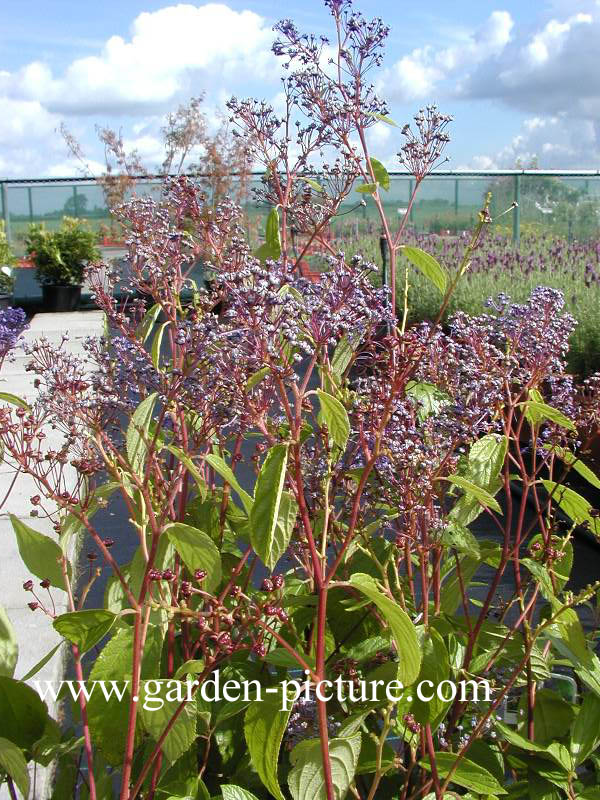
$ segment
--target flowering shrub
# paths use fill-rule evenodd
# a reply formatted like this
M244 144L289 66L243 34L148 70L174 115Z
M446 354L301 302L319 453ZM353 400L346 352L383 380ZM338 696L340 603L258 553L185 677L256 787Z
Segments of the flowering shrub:
M312 121L298 127L298 157L287 152L289 124L261 103L231 101L237 123L251 128L255 155L269 162L263 192L276 207L268 216L265 246L252 254L240 227L241 210L227 201L215 209L185 177L166 182L163 200L134 199L120 211L129 224L130 302L119 306L112 293L119 275L94 267L88 275L113 337L88 341L82 358L42 339L28 348L40 393L33 404L0 407L0 434L7 464L33 478L32 516L52 521L56 539L12 519L21 553L33 577L24 585L33 613L45 616L71 647L76 680L128 682L122 697L78 693L77 732L60 734L37 697L4 665L1 699L8 785L28 794L25 760L59 763L57 795L97 798L339 798L594 797L600 725L600 664L575 610L596 597L597 584L576 595L567 589L577 531L600 537L599 512L564 482L574 470L597 488L599 481L581 459L600 426L599 378L578 389L564 370L572 323L559 292L538 287L524 305L499 298L485 315L456 315L446 331L434 322L410 327L394 313L394 291L373 286L371 263L332 251L327 270L313 283L299 276L289 239L292 222L316 239L357 176L378 208L388 173L368 152L365 130L386 111L363 79L365 70L379 63L386 28L379 20L367 23L342 0L328 0L339 41L336 70L322 66L324 43L282 22L275 52L300 65L285 83L290 108L310 112ZM451 275L425 251L401 245L401 234L382 220L393 260L399 247L439 290L441 319L490 217L486 205L461 261ZM432 108L420 114L402 157L409 159L417 180L440 158L447 119ZM96 514L118 496L129 517L118 537L135 545L133 557L123 564ZM558 664L577 677L579 697L567 700L548 685ZM86 535L91 544L88 573L75 583L70 544ZM322 147L333 147L341 154L320 184L309 166ZM211 289L198 288L187 278L199 255L210 259ZM104 568L110 574L103 608L89 607L90 590ZM246 683L249 691L213 698L217 672L221 682ZM35 582L47 593L66 588L69 611L59 615ZM460 681L470 682L471 693L421 692ZM12 724L27 707L28 727ZM484 538L473 532L486 520ZM510 575L511 592L499 591Z

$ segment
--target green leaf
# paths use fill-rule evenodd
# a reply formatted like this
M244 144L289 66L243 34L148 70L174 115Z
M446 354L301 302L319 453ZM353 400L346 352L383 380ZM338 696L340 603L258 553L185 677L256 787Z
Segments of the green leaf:
M38 673L52 658L58 650L62 645L62 642L59 642L56 646L49 651L46 655L31 668L27 674L23 676L20 680L24 682L28 681Z
M356 573L351 576L350 585L357 589L373 602L389 624L399 657L398 678L405 686L411 685L418 677L421 665L421 653L415 627L407 614L397 603L382 592L373 578L365 573Z
M578 525L588 525L591 531L596 535L600 535L600 519L591 516L590 512L592 508L591 504L583 497L573 490L568 487L561 485L549 480L542 480L541 482L548 493L552 495L552 499L570 519Z
M440 292L442 295L446 292L448 277L446 270L435 258L420 248L408 246L402 246L401 250L411 263L419 269Z
M236 785L226 785L221 787L221 791L223 796L223 800L257 800L256 796L250 792Z
M287 445L277 444L269 450L258 475L254 492L254 504L250 513L250 541L255 551L267 567L273 569L287 548L298 509L292 496L283 490L288 454Z
M566 465L570 466L590 483L593 487L600 489L600 479L584 462L579 459L570 451L565 448L555 445L546 444L543 449L554 452Z
M444 532L442 536L442 543L457 550L457 551L479 558L480 554L479 542L468 528L452 522L449 527Z
M418 418L422 422L430 416L439 413L444 406L448 405L451 401L450 397L445 393L438 389L434 384L423 382L409 381L406 387L406 394L416 402L418 409Z
M316 739L301 741L291 752L290 759L293 767L288 776L288 783L293 800L327 800L327 797L320 745L320 741ZM343 800L355 775L361 747L361 734L358 732L349 738L334 738L329 743L329 750L332 779L336 798Z
M282 494L277 521L270 552L267 555L267 561L263 561L268 568L273 570L280 559L287 551L294 527L298 511L298 506L293 495L285 490Z
M269 367L265 366L254 373L247 379L245 387L246 391L250 391L258 385L271 371Z
M351 361L355 351L349 337L345 334L339 341L336 347L330 362L331 371L336 379L340 381L344 373Z
M548 746L554 741L560 739L570 727L574 717L573 707L554 691L542 688L536 691L534 714L535 741L543 746ZM527 702L524 696L523 703Z
M489 492L489 488L500 473L504 464L508 448L508 440L505 435L489 434L474 442L470 449L468 460L468 478Z
M220 584L222 573L221 557L218 549L212 540L207 534L192 526L182 523L172 523L165 530L169 539L181 557L188 571L193 575L197 569L204 569L207 574L203 584L208 592L213 591Z
M320 404L319 422L327 424L329 434L333 440L342 450L345 449L350 433L350 424L347 412L341 402L331 395L317 388L317 393Z
M30 781L27 767L27 763L21 749L14 743L4 738L0 738L0 770L10 776L25 799L29 796Z
M376 182L386 191L388 191L390 187L390 177L386 168L380 161L374 158L369 158L370 162Z
M324 191L323 187L315 180L311 178L304 176L299 176L300 180L304 181L306 183L314 190L318 192L323 193Z
M276 261L281 256L281 247L279 214L276 207L272 208L267 217L265 228L265 242L254 253L255 257L263 262L267 260L272 260Z
M156 741L160 738L170 721L181 704L188 696L187 683L170 678L170 679L153 679L142 681L139 710L143 726L149 735ZM162 751L169 762L173 763L191 747L196 738L196 713L197 707L195 701L189 700L184 706L165 739L162 746Z
M278 536L278 522L283 495L288 453L287 445L278 444L269 449L257 478L254 496L254 503L250 512L250 539L252 546L265 565L272 563L274 545Z
M364 114L389 125L395 127L400 127L395 121L388 116L375 112L366 112L365 110Z
M362 194L374 194L377 189L377 183L367 183L361 185L357 187L355 191Z
M264 695L262 701L251 703L246 711L244 723L244 733L252 763L264 785L277 800L284 800L277 778L277 768L282 739L287 726L291 710L282 710L283 700L281 686L276 693Z
M18 645L14 628L4 608L0 605L0 675L13 677L18 658Z
M215 454L210 454L205 456L205 460L223 479L227 483L234 489L239 496L245 509L248 515L253 507L253 499L240 485L232 470L221 457Z
M536 425L543 421L550 421L568 430L576 432L576 427L572 421L561 412L547 404L530 399L520 405L525 408L525 415L532 425Z
M458 475L452 475L443 479L463 489L469 496L474 498L485 508L491 509L502 514L501 507L492 495L485 490L466 479Z
M555 597L555 593L550 575L546 567L542 564L530 558L524 558L520 561L531 573L539 585L542 595L549 601Z
M586 759L600 744L600 698L592 693L586 693L583 702L573 723L571 733L570 751L576 767L583 763Z
M44 732L48 718L47 708L36 691L24 683L5 676L0 676L0 717L2 734L21 749L28 750L40 739Z
M480 794L489 795L502 795L507 794L506 790L488 770L464 757L458 764L456 770L452 773L451 782ZM441 752L435 752L435 760L438 774L444 778L448 775L456 760L456 754ZM431 772L430 758L426 758L421 761L421 766Z
M136 330L136 338L143 344L148 337L161 311L161 307L159 304L155 304L146 312L142 320L139 324Z
M193 461L191 457L178 447L171 445L167 445L166 449L177 457L186 468L192 476L197 486L200 497L204 500L206 499L208 492L208 487L197 466Z
M65 613L56 618L53 622L53 628L69 641L78 646L82 654L88 651L108 633L117 619L117 615L105 609L88 609L79 611Z
M57 543L47 536L36 531L15 516L9 515L16 535L19 552L24 563L28 570L40 579L48 579L52 586L64 590L65 586L60 562L63 557L63 552ZM71 569L68 563L68 573L71 577Z
M19 397L11 393L4 392L0 392L0 400L19 407L25 409L23 410L29 411L30 409L29 405L23 400Z
M450 666L448 652L441 635L433 628L426 630L420 626L418 633L422 654L422 662L418 682L429 681L437 688L441 682L450 679ZM437 729L451 703L440 699L436 693L430 701L424 701L415 696L411 709L416 720L422 724L430 723L433 731ZM428 694L434 694L432 689Z
M167 328L170 323L168 322L164 322L157 331L154 337L151 349L151 358L153 366L158 370L160 365L160 357L162 341L165 329Z
M558 631L563 642L579 662L576 666L591 666L592 662L592 655L589 650L587 645L587 641L580 621L575 610L571 608L564 608L557 617L553 625Z
M275 252L277 252L276 258L278 258L281 252L280 227L278 208L275 207L271 209L266 221L265 236L267 245Z
M157 398L157 393L155 392L143 399L131 416L126 435L126 446L127 454L131 468L137 475L141 476L148 450L147 438L154 408Z

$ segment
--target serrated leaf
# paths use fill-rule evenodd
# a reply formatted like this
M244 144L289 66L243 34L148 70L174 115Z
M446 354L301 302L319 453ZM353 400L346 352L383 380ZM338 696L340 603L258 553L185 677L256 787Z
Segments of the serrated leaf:
M221 457L215 454L210 454L205 456L205 460L223 479L227 483L235 490L243 504L247 514L249 514L252 508L254 502L251 496L242 488L230 467L226 463Z
M246 711L244 723L244 732L248 749L252 763L264 785L277 800L284 800L277 778L277 767L279 760L279 753L283 736L286 729L291 712L291 707L287 710L282 710L283 700L281 686L274 694L265 694L260 702L251 703Z
M288 776L288 783L293 800L327 800L323 767L319 739L301 741L291 752L290 757L293 767ZM361 747L361 733L358 732L348 738L335 738L329 741L329 751L332 779L336 798L343 800L355 775Z
M348 335L344 335L337 344L330 363L331 370L334 376L340 381L345 371L350 363L355 352Z
M288 449L286 445L279 444L272 447L268 451L257 478L254 496L254 501L250 514L250 541L255 551L266 565L272 562L274 547L278 538L278 523L284 488L288 454Z
M14 515L10 515L11 522L16 535L19 552L24 563L28 570L40 579L48 579L52 586L64 590L65 586L60 561L63 557L62 549L54 540L36 531ZM69 577L71 575L71 567L67 564Z
M390 177L388 172L384 165L376 158L370 158L370 162L376 182L386 191L388 191L390 187Z
M199 529L184 523L172 523L165 530L170 541L181 557L188 571L193 575L197 569L204 569L207 574L204 580L204 585L209 592L214 590L220 584L222 573L221 557L218 549L210 537Z
M377 183L366 183L356 187L355 191L362 194L374 194L377 189Z
M143 725L148 734L156 741L160 738L182 701L186 699L188 690L186 683L173 679L152 679L143 681L140 696L139 711ZM184 707L177 718L162 745L162 751L168 761L172 764L191 747L196 738L196 719L197 707L195 701L185 702ZM162 705L158 706L158 701L162 701Z
M531 573L539 585L542 595L549 601L555 597L555 592L552 585L552 581L549 573L546 567L542 564L530 558L522 558L521 562Z
M519 405L525 408L525 417L534 425L544 421L550 421L568 430L576 432L576 427L573 422L560 411L545 403L536 401L529 400Z
M463 787L484 795L506 795L507 791L488 770L463 757L452 774L451 781ZM439 775L444 777L448 775L457 758L455 754L443 752L435 752L436 767ZM430 759L428 757L422 760L421 764L424 769L431 771Z
M61 615L53 621L53 626L57 632L73 644L77 645L82 654L86 652L101 640L110 630L118 617L111 611L103 609L86 609L81 611L69 612Z
M129 462L133 471L139 476L141 476L148 450L148 446L147 442L149 429L155 404L157 399L157 393L155 392L147 396L138 406L132 414L127 430L126 437L126 449Z
M6 676L0 676L0 715L2 735L23 750L28 750L41 738L48 722L48 713L45 705L36 691L25 683Z
M552 499L569 518L578 525L588 525L591 531L598 536L600 535L600 519L591 515L592 507L590 503L583 497L573 490L568 487L561 485L549 480L542 480L541 482L548 493L552 495Z
M440 390L433 384L426 382L409 381L406 387L406 393L409 397L413 398L418 407L418 416L421 423L430 416L438 413L447 405L451 402L450 396Z
M346 446L350 433L350 424L347 412L341 402L333 396L317 388L317 394L320 404L319 422L327 424L329 434L335 443L343 450Z
M586 693L582 704L572 725L570 751L576 768L583 763L587 757L597 749L600 744L600 698L592 693Z
M389 624L399 657L398 672L398 679L406 686L411 685L418 677L421 664L421 652L415 627L406 612L393 600L381 591L375 580L369 575L362 573L355 573L350 580L350 584L361 592L373 602Z
M444 295L446 291L448 279L447 271L435 258L420 248L408 246L402 246L401 251L412 264L417 267L434 286Z
M565 448L555 445L545 444L544 449L554 453L566 464L571 467L589 482L593 487L600 489L600 479L584 462L579 459L570 451Z
M12 742L4 738L0 738L0 770L10 776L25 799L29 796L30 780L26 760L20 748Z
M485 508L491 509L502 515L502 509L494 497L485 490L466 479L458 475L452 475L443 479L463 489L467 494L475 499Z

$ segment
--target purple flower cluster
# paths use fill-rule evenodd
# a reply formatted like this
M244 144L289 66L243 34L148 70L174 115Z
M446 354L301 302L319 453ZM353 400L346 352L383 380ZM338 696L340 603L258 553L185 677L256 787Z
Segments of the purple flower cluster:
M15 348L22 334L28 326L25 313L21 308L8 308L0 310L0 365L4 360L9 352Z

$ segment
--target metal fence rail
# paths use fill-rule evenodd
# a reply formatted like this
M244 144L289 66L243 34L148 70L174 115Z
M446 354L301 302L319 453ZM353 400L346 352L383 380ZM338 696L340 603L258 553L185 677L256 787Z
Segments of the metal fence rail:
M435 171L423 181L410 214L410 223L419 231L455 233L472 228L486 192L492 191L492 215L496 224L517 242L524 231L548 232L558 236L581 239L600 238L600 170L577 171L501 170L495 171ZM91 178L0 179L1 214L9 240L17 253L21 254L29 224L43 222L50 228L58 226L64 215L87 219L100 232L110 225L110 216L101 186ZM345 200L334 228L351 228L355 231L373 232L378 223L375 209L368 199L366 207L358 205L362 196L352 192ZM387 212L392 218L404 214L414 186L414 178L405 172L392 173L389 192L381 192ZM254 223L259 228L265 212L253 199L249 190L245 206L250 228ZM159 194L161 179L139 177L135 191L139 194ZM261 175L257 173L250 180L249 189L259 184ZM515 200L517 204L508 214L503 214Z

